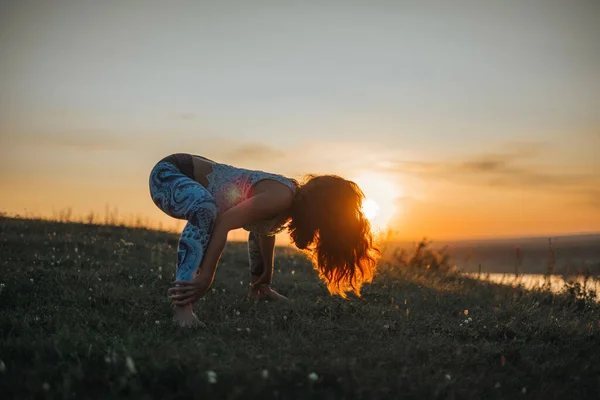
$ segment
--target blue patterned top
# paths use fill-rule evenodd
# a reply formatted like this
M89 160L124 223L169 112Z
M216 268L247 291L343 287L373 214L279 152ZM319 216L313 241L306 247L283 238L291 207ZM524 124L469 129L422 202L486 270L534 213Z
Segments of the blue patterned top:
M264 180L274 180L284 184L290 188L295 194L297 189L294 181L281 175L269 173L257 170L244 169L221 163L216 163L212 165L213 171L207 176L208 182L208 190L214 197L217 207L219 213L223 212L249 198L252 186L258 182ZM284 230L283 224L277 224L277 217L272 218L242 227L247 231L271 236Z

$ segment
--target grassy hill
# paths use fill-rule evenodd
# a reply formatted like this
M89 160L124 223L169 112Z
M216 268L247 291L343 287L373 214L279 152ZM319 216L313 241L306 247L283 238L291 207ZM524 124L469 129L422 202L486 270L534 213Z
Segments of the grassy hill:
M274 287L293 301L285 303L250 302L245 298L249 282L246 249L244 243L229 243L215 278L214 289L195 306L207 329L192 331L178 329L170 324L170 306L166 293L172 278L178 236L150 230L1 218L0 227L0 398L174 398L231 399L262 398L296 399L459 398L596 398L600 390L600 310L595 303L574 295L534 292L472 280L459 275L401 270L391 262L383 262L376 282L364 288L363 297L346 301L330 296L303 255L286 248L277 248Z

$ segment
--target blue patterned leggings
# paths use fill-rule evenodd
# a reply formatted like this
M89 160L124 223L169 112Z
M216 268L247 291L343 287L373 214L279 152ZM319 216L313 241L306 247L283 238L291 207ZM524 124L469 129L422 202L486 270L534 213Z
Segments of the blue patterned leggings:
M172 217L188 221L179 239L176 275L176 279L189 281L193 279L203 259L217 215L217 207L211 193L203 186L180 172L178 168L168 162L159 162L153 169L149 176L150 192L152 200L163 212Z

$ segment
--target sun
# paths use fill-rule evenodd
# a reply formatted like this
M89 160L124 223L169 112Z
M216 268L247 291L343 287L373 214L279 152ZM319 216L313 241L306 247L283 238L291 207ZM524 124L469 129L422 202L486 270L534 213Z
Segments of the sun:
M370 198L366 198L363 202L362 209L362 211L368 220L369 219L370 221L374 220L377 215L379 211L379 206L376 201Z
M366 196L363 201L362 210L374 230L385 230L388 226L390 222L397 214L396 200L401 194L400 188L384 175L376 173L366 173L352 180L357 183Z

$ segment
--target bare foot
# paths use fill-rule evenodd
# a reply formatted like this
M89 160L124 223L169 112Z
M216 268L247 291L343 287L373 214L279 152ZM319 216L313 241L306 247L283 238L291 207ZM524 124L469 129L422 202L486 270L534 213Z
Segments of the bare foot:
M191 306L192 305L188 305L183 307L174 307L174 311L173 322L183 328L203 328L207 326L198 319Z

